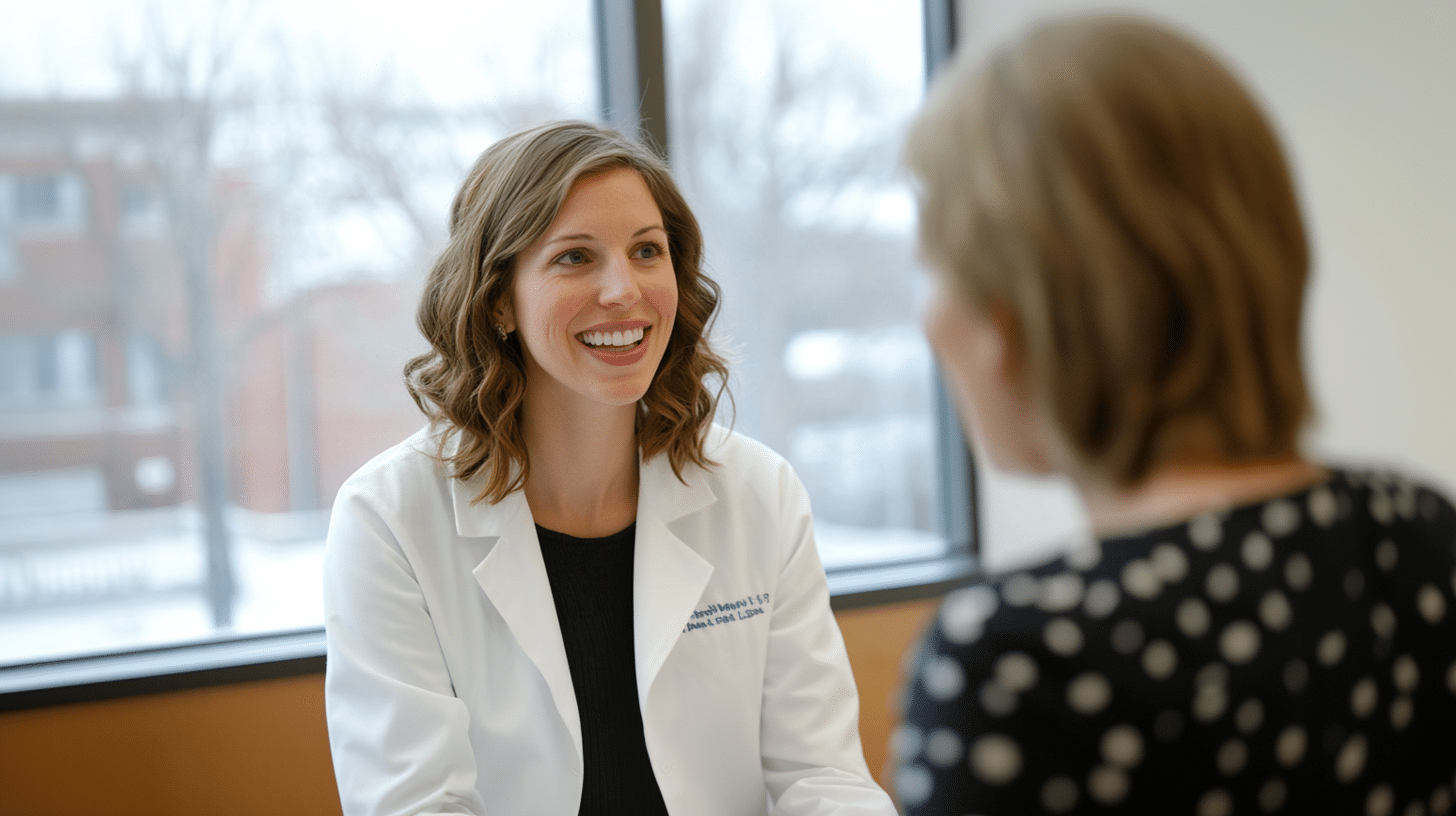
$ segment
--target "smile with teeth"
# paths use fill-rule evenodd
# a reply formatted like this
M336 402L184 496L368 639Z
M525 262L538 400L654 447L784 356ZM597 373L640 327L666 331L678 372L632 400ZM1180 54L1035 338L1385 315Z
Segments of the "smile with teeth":
M605 349L617 349L635 347L641 343L645 335L645 330L642 326L624 331L606 332L596 332L590 331L581 333L578 338L589 347Z

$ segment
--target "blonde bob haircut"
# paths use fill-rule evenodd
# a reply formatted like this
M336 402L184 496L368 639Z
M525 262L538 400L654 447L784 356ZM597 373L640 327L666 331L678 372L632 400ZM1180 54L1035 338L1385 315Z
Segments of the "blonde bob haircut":
M1313 411L1301 366L1300 335L1309 251L1293 184L1275 133L1259 107L1230 71L1188 38L1160 24L1122 14L1043 21L977 65L961 54L939 79L907 138L906 161L919 184L922 251L930 264L953 279L972 307L1009 323L1008 348L1021 362L1027 397L1045 410L1070 474L1130 488L1161 464L1253 461L1297 454L1298 434Z
M702 231L661 158L612 129L588 122L566 121L523 130L492 145L476 161L451 205L448 244L435 261L426 279L416 319L432 349L408 361L403 372L412 399L441 432L437 455L452 467L452 476L466 482L483 475L483 486L475 501L496 502L523 486L530 470L521 423L526 384L525 360L515 333L502 338L495 325L499 306L510 298L517 256L545 233L578 179L624 167L640 173L661 213L678 290L678 310L664 358L638 409L636 434L643 460L664 452L678 478L687 464L712 465L705 452L705 439L726 383L727 365L710 347L707 335L721 294L718 285L702 273Z

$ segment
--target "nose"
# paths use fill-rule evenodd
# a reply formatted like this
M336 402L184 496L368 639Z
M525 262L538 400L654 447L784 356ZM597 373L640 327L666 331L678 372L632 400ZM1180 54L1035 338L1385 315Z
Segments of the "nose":
M635 270L627 258L614 256L611 261L602 265L599 300L602 306L612 308L624 308L632 306L640 299L641 293Z

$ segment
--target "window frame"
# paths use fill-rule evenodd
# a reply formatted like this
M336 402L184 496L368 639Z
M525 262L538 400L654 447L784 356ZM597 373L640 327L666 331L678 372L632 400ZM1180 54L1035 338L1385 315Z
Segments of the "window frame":
M323 627L238 637L221 637L187 643L44 660L0 668L0 712L321 673L325 670L325 641ZM976 574L979 566L978 492L971 451L938 373L933 377L933 425L935 430L938 533L948 542L945 554L930 558L835 569L828 572L832 608L838 611L935 598ZM635 134L670 158L671 141L667 130L665 65L661 0L594 0L603 120L626 132ZM926 80L948 59L955 45L956 0L922 0Z

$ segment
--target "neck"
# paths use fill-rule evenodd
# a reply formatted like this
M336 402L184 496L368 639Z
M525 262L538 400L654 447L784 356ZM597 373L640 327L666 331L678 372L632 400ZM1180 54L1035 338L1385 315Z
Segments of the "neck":
M575 412L555 401L534 401L528 392L525 403L523 430L531 467L523 490L536 523L554 531L585 538L606 536L626 528L636 517L639 469L635 430L635 406L612 408L597 406Z
M1326 478L1325 471L1296 454L1286 458L1245 462L1169 464L1158 467L1144 480L1135 486L1123 488L1100 482L1084 482L1076 485L1093 531L1099 537L1130 533L1176 523L1202 513L1271 498L1299 490Z

